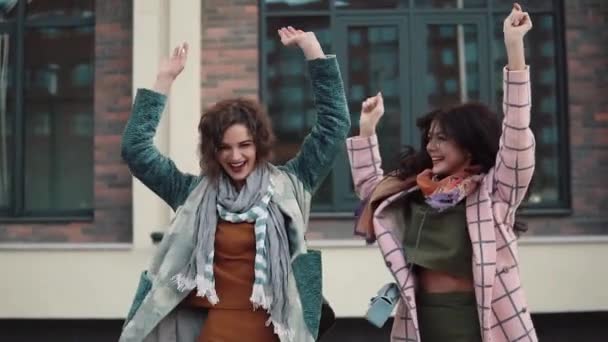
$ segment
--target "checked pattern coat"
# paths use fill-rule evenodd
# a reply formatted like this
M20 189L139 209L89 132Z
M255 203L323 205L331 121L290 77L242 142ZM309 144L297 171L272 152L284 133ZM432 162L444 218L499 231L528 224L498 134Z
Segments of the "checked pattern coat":
M484 177L478 189L466 198L466 219L473 250L472 264L481 333L484 342L534 342L538 340L533 325L519 274L519 262L516 236L513 231L514 215L524 196L533 175L535 159L535 139L529 127L531 102L529 68L519 71L508 71L505 67L503 86L503 130L495 165ZM416 282L414 274L409 272L402 244L402 230L406 229L397 200L417 188L412 188L389 197L376 208L373 215L374 234L387 266L401 290L401 294L391 334L391 341L402 341L421 342L418 327L414 286ZM383 177L377 136L367 137L351 137L346 142L356 191L360 198L368 198Z

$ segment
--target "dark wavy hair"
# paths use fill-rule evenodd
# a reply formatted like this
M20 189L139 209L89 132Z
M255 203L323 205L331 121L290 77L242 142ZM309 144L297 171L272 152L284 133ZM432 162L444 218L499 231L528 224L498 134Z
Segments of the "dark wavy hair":
M419 151L410 146L406 147L399 159L399 166L393 173L402 180L416 175L426 169L432 168L432 161L427 151L426 147L429 141L428 134L434 121L448 138L453 140L460 148L471 154L471 165L479 166L482 173L487 173L495 164L499 146L499 142L502 129L500 120L498 115L484 104L476 103L467 103L444 109L434 110L419 118L416 123L421 134ZM527 225L519 219L514 224L514 229L517 234L527 231Z
M275 138L272 128L270 118L262 106L255 100L244 98L232 98L219 101L206 110L201 117L198 128L200 139L199 147L200 159L199 163L202 173L215 180L222 173L222 168L216 157L222 143L223 137L226 130L233 125L238 124L244 125L249 131L253 139L256 149L256 165L268 161L271 157L271 153Z

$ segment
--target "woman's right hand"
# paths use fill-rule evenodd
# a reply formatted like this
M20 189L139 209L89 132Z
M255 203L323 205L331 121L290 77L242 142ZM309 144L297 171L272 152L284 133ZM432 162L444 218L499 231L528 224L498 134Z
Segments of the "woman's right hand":
M182 71L184 69L187 58L188 50L188 44L184 42L184 43L176 47L175 48L172 55L168 58L163 59L160 63L159 67L158 76L161 77L170 78L174 80Z
M169 57L164 59L160 62L156 82L154 86L155 91L166 95L169 93L172 83L183 70L187 61L188 49L188 44L184 42L184 43L178 46L173 50L173 54Z
M362 107L359 125L360 132L360 136L364 136L368 137L376 134L376 127L380 119L384 113L384 107L382 94L379 92L378 94L372 97L368 98L362 103Z

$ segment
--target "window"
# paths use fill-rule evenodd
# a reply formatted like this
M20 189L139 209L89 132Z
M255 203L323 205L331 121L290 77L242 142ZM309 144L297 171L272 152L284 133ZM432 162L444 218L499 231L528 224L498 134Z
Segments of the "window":
M93 92L94 66L94 0L0 0L0 216L4 218L74 216L91 216L93 204Z
M403 145L419 146L419 135L414 123L416 118L435 108L467 101L479 101L490 104L501 116L502 86L502 69L506 62L502 31L502 21L512 7L512 0L384 0L379 1L351 0L267 0L261 2L261 96L268 106L280 144L276 157L280 164L293 156L314 122L313 102L302 56L297 51L279 48L276 31L281 26L291 25L315 32L327 52L338 54L353 124L352 134L357 134L360 105L363 99L381 90L385 97L386 114L378 129L385 170L394 169ZM531 124L537 140L537 167L525 207L530 212L567 209L569 205L565 78L562 20L563 5L561 1L523 1L524 9L530 12L535 25L526 42L527 63L531 65L534 104ZM333 216L351 212L358 202L353 192L347 158L344 152L314 199L313 212Z

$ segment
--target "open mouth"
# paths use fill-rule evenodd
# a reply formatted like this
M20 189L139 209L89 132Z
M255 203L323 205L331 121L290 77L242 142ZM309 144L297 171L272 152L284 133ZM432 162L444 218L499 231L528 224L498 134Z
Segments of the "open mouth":
M246 164L246 161L241 161L239 162L232 162L228 164L232 172L237 173L241 172L244 168Z
M444 160L444 157L431 157L433 164L439 163L440 162Z

